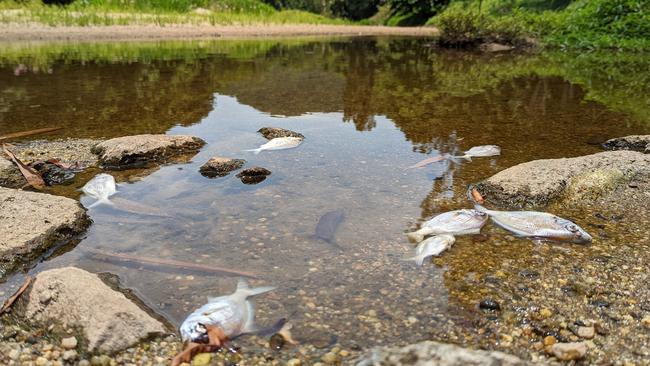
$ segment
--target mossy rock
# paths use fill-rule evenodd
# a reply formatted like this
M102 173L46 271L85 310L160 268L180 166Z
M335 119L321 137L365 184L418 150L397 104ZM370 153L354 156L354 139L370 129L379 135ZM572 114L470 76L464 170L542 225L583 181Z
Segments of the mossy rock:
M582 173L572 178L566 188L564 194L564 201L572 203L582 203L597 200L616 189L618 187L629 182L630 178L625 173L618 169L613 168L611 169L598 169Z

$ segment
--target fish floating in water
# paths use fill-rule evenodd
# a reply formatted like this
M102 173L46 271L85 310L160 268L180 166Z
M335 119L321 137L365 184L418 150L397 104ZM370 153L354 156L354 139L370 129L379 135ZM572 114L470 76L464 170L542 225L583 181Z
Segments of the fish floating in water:
M415 252L415 256L406 259L409 260L414 260L418 266L422 265L425 259L431 256L438 256L443 252L448 249L453 245L455 241L455 236L447 234L443 234L441 235L433 236L421 242L416 248Z
M343 221L345 217L345 213L342 209L338 209L326 213L320 218L315 228L315 237L328 243L339 248L342 248L335 242L335 235L338 228Z
M95 176L82 187L82 191L87 195L98 200L86 208L90 208L102 204L113 204L109 201L109 197L113 195L117 192L116 183L114 177L108 174L102 173Z
M499 226L513 233L518 236L541 240L563 241L584 244L592 241L592 237L584 230L576 224L571 221L549 213L532 211L497 211L489 210L477 204L475 209L486 214Z
M485 157L496 156L500 155L501 151L500 147L496 145L483 145L479 146L475 146L464 152L464 155L458 156L453 156L453 158L463 159L470 160L474 157Z
M280 150L294 148L298 146L303 142L303 138L295 137L277 137L279 138L274 138L259 147L260 148L245 150L246 151L250 151L258 154L263 151L272 150Z
M471 209L463 209L446 212L438 215L423 224L419 230L406 234L413 242L419 242L423 240L425 236L430 235L450 234L455 235L474 234L478 234L488 219L488 215L479 211Z
M230 339L245 333L251 333L259 331L254 322L255 311L253 305L248 299L249 297L265 293L274 290L275 287L270 286L251 288L245 280L241 279L238 283L236 291L230 295L213 298L208 298L208 303L204 305L189 315L183 322L180 327L180 331L182 340L196 343L208 343L208 326L216 327L222 331L224 336Z
M415 164L406 168L407 169L420 168L433 163L438 162L445 160L449 157L446 153L445 155L439 155L427 158L427 159L422 160Z

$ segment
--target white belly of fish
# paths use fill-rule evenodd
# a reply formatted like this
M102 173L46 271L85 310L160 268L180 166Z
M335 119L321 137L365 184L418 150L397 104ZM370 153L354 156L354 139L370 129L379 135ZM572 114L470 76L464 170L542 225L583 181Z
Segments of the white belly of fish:
M479 232L487 219L487 215L483 215L473 210L458 210L441 214L424 223L422 227L428 229L433 234L455 234L459 235L466 234L474 234Z
M206 325L216 326L222 330L226 336L231 338L241 334L243 329L245 329L246 323L249 318L248 313L248 307L227 299L221 301L209 303L203 306L188 316L181 326L180 330L183 340L190 340L199 342L208 340L203 338L204 330Z

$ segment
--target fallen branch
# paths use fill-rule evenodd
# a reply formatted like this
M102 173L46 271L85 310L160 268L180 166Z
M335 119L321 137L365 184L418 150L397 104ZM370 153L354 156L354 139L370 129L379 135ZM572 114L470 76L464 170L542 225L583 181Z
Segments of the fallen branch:
M24 292L29 286L31 283L33 279L31 276L27 276L24 283L23 284L14 294L5 301L3 305L0 309L0 315L4 314L7 310L8 311L15 302Z
M61 129L63 129L59 127L55 127L57 128L45 128L32 130L13 133L8 134L0 136L0 141L16 138L41 134L57 131Z
M40 174L20 161L11 151L7 149L6 145L3 144L3 151L16 165L29 184L33 187L37 189L42 189L45 187L45 183Z
M84 248L82 250L92 254L128 261L149 265L164 266L168 267L185 269L201 271L211 273L222 274L245 277L256 279L258 276L252 273L224 268L197 264L193 263L167 259L163 259L130 255L121 253L114 253L96 249Z

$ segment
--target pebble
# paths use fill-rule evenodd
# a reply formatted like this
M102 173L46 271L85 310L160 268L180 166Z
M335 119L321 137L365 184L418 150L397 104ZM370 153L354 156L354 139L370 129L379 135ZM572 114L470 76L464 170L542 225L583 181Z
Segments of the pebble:
M336 354L332 352L329 352L327 353L321 357L321 359L323 362L332 364L336 363L338 359Z
M548 308L544 308L539 311L539 313L541 318L544 319L548 318L552 316L552 314L551 310L547 309Z
M35 361L36 366L45 366L48 362L48 360L44 357L40 356L42 357L38 357Z
M73 360L77 358L77 352L74 350L66 350L68 351L64 351L62 356L64 360L68 361Z
M197 355L193 358L192 365L194 366L205 366L209 364L211 359L211 354L209 353L201 353Z
M496 301L492 299L482 299L479 304L479 308L485 310L498 311L502 308L500 308L500 304Z
M296 358L295 358L288 360L286 366L301 366L301 360Z
M551 346L557 343L557 340L554 336L550 335L544 338L543 344L546 346Z
M646 328L650 329L650 316L644 316L646 317L642 318L641 322Z
M63 338L61 342L62 347L65 349L73 349L77 347L77 340L74 336L70 336L72 337Z
M560 360L564 361L577 360L581 359L585 356L587 351L587 345L583 342L575 342L573 343L558 343L554 344L551 348L551 353Z
M20 349L12 349L9 353L8 355L10 359L15 360L19 359L20 355L21 354Z
M595 334L595 328L592 326L588 327L584 326L580 326L577 330L577 334L576 335L584 339L590 339L594 338Z
M340 356L343 357L348 357L350 353L346 350L341 350L339 353Z

